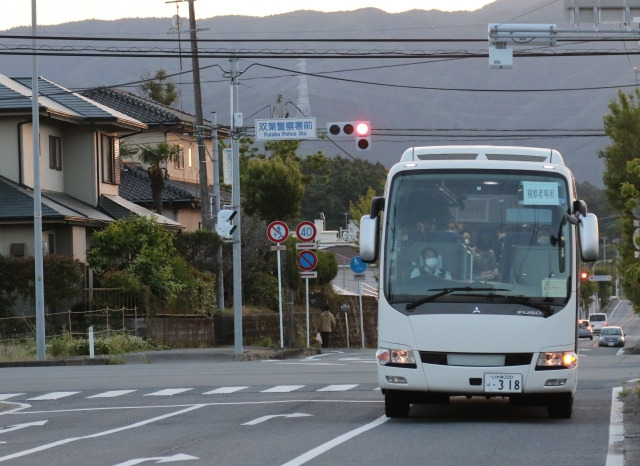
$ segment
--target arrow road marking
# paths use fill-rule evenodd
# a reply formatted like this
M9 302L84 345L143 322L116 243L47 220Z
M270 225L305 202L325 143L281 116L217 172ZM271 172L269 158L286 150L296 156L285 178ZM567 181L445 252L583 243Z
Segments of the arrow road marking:
M132 466L140 464L146 462L154 462L155 464L173 462L179 461L196 460L200 458L189 455L183 454L176 454L176 455L164 457L158 457L142 458L130 460L126 462L120 463L114 466Z
M313 415L302 413L292 413L294 414L282 415L270 415L264 416L242 424L243 425L256 425L274 418L280 417L289 418L295 418L312 416Z
M45 420L43 421L38 421L27 423L14 425L3 429L0 429L0 434L9 432L29 427L34 426L41 426L47 423L49 421Z

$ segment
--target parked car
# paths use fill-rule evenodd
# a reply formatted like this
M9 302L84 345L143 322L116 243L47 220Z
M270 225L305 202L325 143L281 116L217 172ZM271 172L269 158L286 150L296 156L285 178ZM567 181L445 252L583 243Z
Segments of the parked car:
M589 320L579 320L578 323L578 337L581 338L588 338L593 341L593 330Z
M608 326L608 318L606 313L593 313L588 317L592 327L593 333L599 334L604 327Z
M599 346L620 347L625 347L625 336L623 331L621 327L615 326L609 326L602 329L600 335L599 342Z

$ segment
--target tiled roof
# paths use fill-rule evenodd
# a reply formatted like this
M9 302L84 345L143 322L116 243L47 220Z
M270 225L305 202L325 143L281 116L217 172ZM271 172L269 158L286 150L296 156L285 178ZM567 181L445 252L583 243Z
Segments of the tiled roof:
M64 193L44 190L41 193L41 209L43 221L60 221L99 225L108 224L117 219L125 218L133 214L155 218L157 222L173 229L180 229L184 228L181 224L166 217L155 214L148 210L124 199L119 196L109 196L103 195L100 200L100 208L94 207L78 200ZM34 218L34 195L33 190L19 185L3 177L0 177L0 223L23 222Z
M80 93L93 100L130 116L145 123L149 126L162 126L185 125L193 126L195 123L195 116L162 104L152 100L141 97L126 91L112 88L103 87L87 90ZM205 121L205 125L210 125L210 123Z
M77 200L65 194L46 191L41 191L41 210L43 220L68 220L109 222L114 220L94 207ZM34 219L34 195L33 190L19 185L5 178L0 177L0 221Z
M101 195L99 203L101 208L114 217L119 219L128 217L133 214L150 218L152 218L158 223L173 229L184 229L184 226L178 222L152 212L131 202L126 200L119 196L109 195L105 195Z
M121 174L119 190L119 195L125 199L135 203L152 203L152 193L149 178L146 170L133 164L124 164L124 169ZM178 183L171 180L167 180L163 193L163 202L193 202L198 200L198 196L190 192L187 188L196 189L193 193L197 193L197 185L190 183Z
M93 120L124 123L129 126L145 129L146 125L139 120L80 95L40 77L38 81L38 100L39 106L53 113L71 117L82 121ZM28 111L31 107L32 77L10 78L0 74L0 110L17 110Z

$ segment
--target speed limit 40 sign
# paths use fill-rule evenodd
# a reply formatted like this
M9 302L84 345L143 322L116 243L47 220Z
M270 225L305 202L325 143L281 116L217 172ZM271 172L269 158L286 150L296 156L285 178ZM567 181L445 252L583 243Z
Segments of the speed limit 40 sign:
M304 242L310 242L314 240L316 236L317 231L314 223L308 221L300 222L296 228L296 234L299 239Z

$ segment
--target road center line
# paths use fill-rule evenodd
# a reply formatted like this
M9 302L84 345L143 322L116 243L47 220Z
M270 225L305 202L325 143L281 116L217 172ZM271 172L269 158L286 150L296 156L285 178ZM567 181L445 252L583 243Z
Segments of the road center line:
M282 465L283 466L298 466L303 464L331 449L351 439L388 421L390 418L382 415L381 417L370 423L348 432L313 449Z

